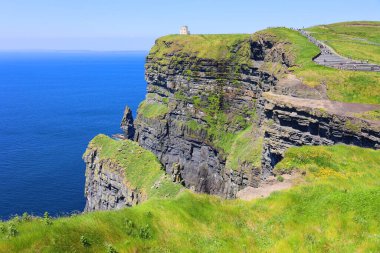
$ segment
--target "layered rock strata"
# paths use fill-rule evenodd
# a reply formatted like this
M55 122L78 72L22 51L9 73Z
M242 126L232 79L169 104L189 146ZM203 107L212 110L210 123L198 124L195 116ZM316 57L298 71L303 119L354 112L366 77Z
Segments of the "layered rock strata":
M265 129L263 154L263 170L264 176L269 175L273 167L281 160L286 149L292 146L313 145L332 145L337 143L341 143L368 148L380 149L380 122L362 119L357 116L370 110L380 110L380 106L376 105L353 104L336 102L328 100L317 100L297 98L269 93L264 94L266 102L264 111L265 119L263 128Z
M235 46L233 50L237 51L246 43L249 47L247 59L248 63L243 65L233 61L228 61L204 59L187 55L172 55L158 56L152 51L147 58L146 67L146 79L148 86L146 99L140 107L138 115L135 121L135 139L140 145L156 154L164 166L167 173L173 175L173 180L182 182L185 186L196 191L220 195L224 197L234 197L239 189L247 185L256 186L260 177L260 169L247 165L234 170L226 167L226 156L221 148L209 137L210 117L210 96L217 95L221 105L220 111L226 116L225 132L236 133L244 128L234 121L234 117L258 126L260 120L262 108L261 96L262 92L267 91L276 83L276 77L261 69L264 62L276 62L281 66L290 64L280 45L276 45L266 41L253 41L245 40ZM161 107L162 113L153 116L147 113L149 107ZM170 46L170 42L161 39L155 45L161 47ZM253 118L251 112L255 112L256 122Z
M109 159L99 159L99 149L95 147L89 147L83 157L86 164L86 171L85 175L86 177L85 190L86 202L85 211L119 209L128 206L132 206L138 204L144 199L141 193L136 189L129 188L124 173L125 169L116 163Z

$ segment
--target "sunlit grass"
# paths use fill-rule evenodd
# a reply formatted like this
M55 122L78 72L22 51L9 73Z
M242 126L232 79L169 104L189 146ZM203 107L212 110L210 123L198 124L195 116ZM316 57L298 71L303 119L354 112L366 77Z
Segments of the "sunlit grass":
M318 39L323 41L334 49L335 51L344 56L360 60L369 60L369 62L380 64L380 22L345 22L333 24L317 26L306 29L312 33L312 35Z
M192 193L188 191L182 192L177 198L162 200L152 199L139 206L116 211L96 212L64 218L54 219L52 225L47 225L40 220L14 222L19 233L16 237L7 238L7 231L0 235L0 252L106 252L106 244L110 244L119 252L293 252L376 252L380 251L380 176L380 151L341 145L330 147L310 147L292 148L286 153L285 158L278 166L276 171L296 169L306 172L298 186L286 191L274 193L269 198L248 202L233 200L224 200L214 196ZM90 247L85 248L79 240L82 235L86 236L91 243ZM149 225L149 238L142 238L139 231ZM131 231L127 229L126 220L131 220L135 226ZM2 223L7 228L10 222Z
M124 140L116 141L104 135L98 135L90 142L89 147L96 148L99 159L104 160L110 159L116 164L124 168L125 182L131 189L136 189L148 198L155 197L172 197L176 195L181 188L181 186L170 181L170 176L166 175L161 164L153 153L140 147L137 143L130 140ZM153 187L156 183L157 187Z
M344 102L376 104L380 104L380 73L376 72L350 71L334 69L316 64L311 60L319 53L319 49L313 44L309 42L306 38L296 31L284 28L271 28L257 33L268 36L276 41L285 42L290 42L289 49L289 54L293 55L295 66L291 68L294 74L306 84L313 87L323 84L327 86L327 95L332 100ZM360 27L365 31L367 27Z

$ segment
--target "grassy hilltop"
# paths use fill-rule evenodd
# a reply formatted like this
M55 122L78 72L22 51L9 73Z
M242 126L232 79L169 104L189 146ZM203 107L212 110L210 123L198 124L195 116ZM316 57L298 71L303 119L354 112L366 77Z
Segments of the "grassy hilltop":
M154 252L376 252L380 251L380 151L341 145L328 147L305 147L289 149L283 161L276 166L277 172L297 169L307 173L300 179L298 185L289 190L272 194L269 198L247 202L236 200L223 200L214 196L184 192L175 198L166 200L152 199L138 206L117 211L96 212L64 218L54 219L50 225L43 219L31 220L14 220L1 224L0 243L0 252L116 252ZM15 236L10 235L12 227L17 231Z
M346 22L327 25L323 25L312 27L306 30L311 32L313 36L319 40L323 41L331 47L338 53L344 56L361 60L367 60L373 63L380 64L380 22L367 22L363 21L361 22Z

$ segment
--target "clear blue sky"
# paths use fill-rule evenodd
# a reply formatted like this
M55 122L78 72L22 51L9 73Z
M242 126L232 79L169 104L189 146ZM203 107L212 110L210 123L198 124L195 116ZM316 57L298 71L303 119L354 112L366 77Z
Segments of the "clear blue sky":
M353 20L380 20L380 0L321 0L317 1L299 0L259 0L154 0L49 0L0 0L0 50L56 49L71 50L148 50L154 42L155 38L166 34L177 33L181 25L188 25L192 33L250 33L271 26L306 27L314 25Z

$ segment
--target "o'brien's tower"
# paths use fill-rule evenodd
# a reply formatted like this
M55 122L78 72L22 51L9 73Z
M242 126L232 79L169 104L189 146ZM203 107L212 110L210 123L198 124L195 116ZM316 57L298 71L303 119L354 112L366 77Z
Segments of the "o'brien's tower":
M190 33L189 29L188 31L188 26L181 26L180 29L180 35L189 35Z

